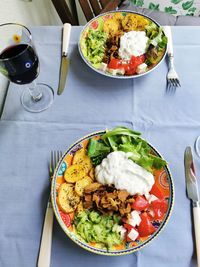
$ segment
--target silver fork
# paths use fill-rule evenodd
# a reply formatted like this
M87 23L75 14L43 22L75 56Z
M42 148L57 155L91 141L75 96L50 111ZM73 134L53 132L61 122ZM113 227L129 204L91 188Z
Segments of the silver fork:
M172 39L172 34L170 26L165 26L164 29L164 31L168 39L168 51L167 51L169 63L168 67L167 80L167 91L176 91L174 90L178 87L181 87L180 81L177 73L175 69L174 62L173 44Z
M49 198L46 209L45 216L42 233L38 258L37 267L50 267L51 255L52 236L53 224L53 209L52 207L50 195L49 194ZM62 152L60 151L51 151L50 156L50 162L49 169L50 179L52 179L54 172L58 162L62 156Z

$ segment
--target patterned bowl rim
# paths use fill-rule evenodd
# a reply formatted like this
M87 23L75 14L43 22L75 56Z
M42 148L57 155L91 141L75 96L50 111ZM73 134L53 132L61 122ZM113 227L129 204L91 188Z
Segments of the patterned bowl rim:
M123 250L109 251L98 248L93 247L85 243L78 239L75 234L70 232L67 228L60 216L57 205L56 200L56 181L57 175L63 161L66 156L73 148L86 139L99 135L103 135L106 131L104 130L102 131L96 131L85 136L81 138L71 145L63 154L57 165L52 179L51 188L51 200L54 213L57 220L60 226L67 236L73 241L81 247L91 252L102 255L111 256L117 256L129 254L133 253L139 250L144 247L151 241L157 237L159 235L166 225L172 212L172 211L174 204L174 196L175 194L174 185L170 171L167 165L166 167L165 165L164 169L168 176L170 185L170 194L168 210L164 220L163 221L156 232L148 239L146 240L142 243L135 247L130 248ZM148 144L151 148L159 157L163 158L161 154L148 142Z
M161 27L161 25L153 19L146 15L142 14L142 13L129 10L120 10L116 11L109 11L105 13L103 13L90 20L84 27L82 30L79 38L78 47L79 52L83 60L86 64L88 66L92 69L98 73L111 78L124 79L138 78L150 73L158 67L164 59L166 55L168 46L168 42L165 51L160 61L152 68L146 72L141 74L135 75L126 76L114 75L101 71L92 66L92 65L84 56L80 45L83 33L91 23L101 17L114 13L130 13L139 15L149 19L149 20L153 22L159 27Z

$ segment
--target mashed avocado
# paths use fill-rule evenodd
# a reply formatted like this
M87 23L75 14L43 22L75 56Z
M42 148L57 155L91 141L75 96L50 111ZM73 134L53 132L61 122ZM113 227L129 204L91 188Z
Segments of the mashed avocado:
M107 34L99 30L94 31L96 30L89 29L88 34L85 40L86 50L85 57L94 65L101 63L104 56L105 50L105 45L107 38Z

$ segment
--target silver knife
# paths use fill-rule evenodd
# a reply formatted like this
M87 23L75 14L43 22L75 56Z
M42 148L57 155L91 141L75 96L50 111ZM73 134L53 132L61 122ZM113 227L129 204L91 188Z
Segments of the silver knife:
M59 84L57 94L60 95L61 95L65 87L66 79L69 67L69 58L68 53L69 49L69 45L71 30L71 24L67 23L65 23L63 27L62 44L62 57L61 62L60 73Z
M192 200L193 208L194 226L196 243L197 259L197 266L200 267L200 209L199 194L197 181L195 169L191 147L187 147L185 151L185 155L184 159L185 163L185 169L186 185L188 198Z

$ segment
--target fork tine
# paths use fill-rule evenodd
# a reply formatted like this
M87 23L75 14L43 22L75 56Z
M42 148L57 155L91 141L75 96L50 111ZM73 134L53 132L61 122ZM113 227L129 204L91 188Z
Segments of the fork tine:
M170 79L169 81L168 79L167 86L168 91L170 91L172 87L172 83Z
M177 88L178 86L178 79L176 78L174 78L174 83Z
M176 87L173 81L171 80L173 79L168 79L167 86L167 93L174 94L175 92Z
M181 87L181 85L179 79L177 77L176 81L178 86Z
M54 172L53 171L53 152L51 149L50 156L50 173Z
M55 150L54 152L54 169L55 171L56 164L57 154Z
M172 80L172 84L175 88L176 87L176 83L174 78L170 80Z
M56 151L56 162L55 169L59 160L59 151Z
M49 167L50 175L52 176L57 165L59 161L62 156L62 151L57 150L55 151L51 151L50 154L50 169Z

